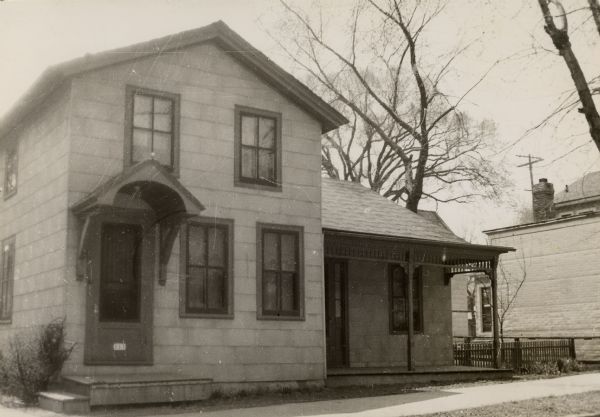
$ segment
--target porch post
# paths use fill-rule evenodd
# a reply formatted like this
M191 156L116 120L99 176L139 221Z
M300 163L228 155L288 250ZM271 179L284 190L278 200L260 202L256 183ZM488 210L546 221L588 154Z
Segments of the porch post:
M408 321L407 346L407 367L408 371L414 371L413 345L414 336L413 297L413 281L415 265L415 253L414 248L410 248L409 252L408 267L407 299Z
M500 343L499 330L500 322L499 324L498 301L497 272L498 258L496 255L491 263L490 278L491 284L493 319L493 360L494 366L497 370L501 367L500 360L500 352L501 348Z

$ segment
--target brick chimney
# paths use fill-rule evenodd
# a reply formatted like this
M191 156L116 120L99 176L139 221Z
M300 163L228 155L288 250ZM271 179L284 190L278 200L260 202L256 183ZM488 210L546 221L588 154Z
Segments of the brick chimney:
M546 178L540 178L538 183L533 185L532 196L533 194L533 214L534 222L544 221L553 217L553 207L554 191L553 184L548 182Z

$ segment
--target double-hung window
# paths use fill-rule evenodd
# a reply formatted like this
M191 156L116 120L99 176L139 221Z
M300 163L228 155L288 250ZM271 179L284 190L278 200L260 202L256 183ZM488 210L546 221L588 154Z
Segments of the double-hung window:
M481 317L481 331L485 333L486 332L492 332L493 320L491 298L491 288L488 286L480 287Z
M256 186L266 189L281 189L281 115L277 113L240 106L235 106L235 142L236 146L235 171L235 184L241 186Z
M13 287L15 268L15 237L13 236L2 241L1 252L0 289L0 321L7 321L11 320L12 316Z
M180 312L182 316L207 315L215 315L220 316L232 314L232 260L233 226L232 221L212 218L189 221L182 232L182 267L185 271L180 287L182 291L181 298Z
M408 315L410 314L408 308L408 274L402 266L398 265L390 265L389 270L390 312L389 311L390 321L390 331L393 333L397 332L402 333L408 331ZM415 332L423 332L422 305L422 277L421 268L417 268L413 276L413 327Z
M132 164L149 159L154 159L172 171L177 172L178 168L179 130L179 95L170 93L132 87L127 87L127 106L126 159L126 164Z
M13 195L17 192L18 159L18 150L17 146L13 146L15 147L8 148L5 158L5 164L4 187L4 199L8 198Z
M259 295L259 318L302 319L304 306L303 296L304 292L303 275L303 229L300 227L259 224L257 228L258 239L257 291Z

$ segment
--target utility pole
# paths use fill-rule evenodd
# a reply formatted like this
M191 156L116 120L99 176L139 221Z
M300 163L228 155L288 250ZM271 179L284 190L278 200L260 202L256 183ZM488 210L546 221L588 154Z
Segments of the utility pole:
M523 158L527 158L528 160L529 161L520 165L517 165L517 167L523 167L527 166L529 167L530 179L530 183L531 187L530 190L525 190L527 191L531 191L532 195L532 208L533 206L533 188L534 184L533 173L533 167L532 169L533 164L537 163L538 162L543 161L543 158L535 156L534 157L530 154L526 155L515 155L518 157Z

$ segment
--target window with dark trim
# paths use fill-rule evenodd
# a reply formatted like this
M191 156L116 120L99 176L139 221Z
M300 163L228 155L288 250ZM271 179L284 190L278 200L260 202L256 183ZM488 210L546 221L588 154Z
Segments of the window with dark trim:
M490 287L480 287L481 316L481 328L482 332L492 332L492 312L491 295L491 291Z
M280 188L281 180L281 114L247 107L235 106L235 181L238 186L255 186L267 188Z
M303 231L302 227L258 224L257 229L258 238L257 261L257 289L259 304L259 318L303 319L303 296L304 292L303 275Z
M13 195L17 193L18 166L18 151L16 146L7 149L5 160L4 190L4 199L8 198Z
M398 265L389 265L389 281L390 303L389 301L390 331L393 333L397 332L402 333L408 331L408 274L402 266ZM418 267L413 275L413 320L415 332L423 332L423 316L422 312L423 308L422 299L422 268Z
M127 90L126 141L126 163L130 165L148 159L154 159L171 170L177 172L178 168L179 132L179 95L170 93L128 86Z
M212 219L196 219L189 221L182 231L181 247L184 272L181 284L181 299L180 312L182 316L209 315L223 316L232 314L232 265L233 223L229 220L210 218Z
M13 287L15 268L15 237L12 236L2 241L1 254L0 287L0 321L9 321L12 317L13 291Z

